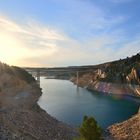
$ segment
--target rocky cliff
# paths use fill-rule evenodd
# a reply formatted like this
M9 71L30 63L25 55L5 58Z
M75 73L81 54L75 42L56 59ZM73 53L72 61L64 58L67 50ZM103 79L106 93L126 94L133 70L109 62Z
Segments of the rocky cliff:
M100 68L95 70L89 69L91 70L83 73L80 73L79 71L79 76L77 81L77 77L72 77L71 80L73 82L76 84L77 84L82 87L85 87L91 90L94 90L107 93L116 94L124 94L134 96L140 96L140 54L137 54L137 55L130 57L132 58L127 58L125 59L107 63L103 64L98 67ZM78 84L77 82L78 80Z
M95 70L89 69L91 70L86 72L82 73L79 72L78 80L76 76L71 77L71 81L80 86L88 89L97 91L102 92L106 94L116 94L120 96L122 95L126 95L140 97L140 53L136 55L125 59L107 63L99 65L99 67ZM139 140L140 138L140 108L138 112L138 113L127 120L123 122L114 124L108 128L109 134L107 138L104 139L107 140Z

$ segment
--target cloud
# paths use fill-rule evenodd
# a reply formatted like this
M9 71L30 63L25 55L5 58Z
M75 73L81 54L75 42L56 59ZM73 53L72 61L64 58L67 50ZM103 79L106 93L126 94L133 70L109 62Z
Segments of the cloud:
M63 30L64 28L71 33L72 32L74 32L75 36L81 34L83 34L84 37L88 37L90 35L91 31L94 31L95 33L103 31L107 31L115 27L120 24L124 23L127 19L125 16L115 14L117 15L114 16L111 9L111 12L110 9L110 5L109 8L105 8L104 5L97 4L96 2L89 0L69 0L71 1L65 0L53 0L53 1L55 5L59 5L58 7L60 8L58 12L53 15L54 16L58 15L59 19L55 18L59 21L55 21L58 22L61 27L62 24L63 28L62 26ZM107 1L106 4L108 4ZM106 0L108 1L110 0Z
M52 28L37 22L28 22L25 24L19 24L5 17L0 17L0 59L5 62L16 65L23 66L28 66L32 67L38 66L43 67L58 66L81 65L88 65L101 63L121 58L125 56L131 55L137 53L139 50L140 42L140 38L138 37L131 41L124 42L123 34L121 30L115 30L113 34L103 33L95 37L89 38L82 41L76 40L65 33L55 28Z
M116 15L115 17L112 15L110 10L109 9L105 9L101 6L99 6L95 5L92 1L92 4L90 1L90 3L86 1L80 1L80 2L78 1L79 4L75 4L75 5L79 5L79 6L75 8L79 10L77 11L72 11L76 13L77 13L77 17L79 17L80 21L81 21L86 25L88 26L85 28L93 29L97 31L98 30L107 30L113 28L115 26L125 22L127 19L128 18L121 16L123 15ZM75 15L74 13L73 15Z
M1 17L0 19L0 23L1 29L3 28L5 30L15 33L19 33L24 34L30 37L39 37L39 38L51 40L51 39L56 40L62 40L64 39L63 36L62 36L54 30L52 30L48 27L45 26L45 27L42 25L38 25L37 23L32 21L33 22L30 22L24 26L16 24L15 22L11 21L4 17ZM41 28L39 27L41 26Z
M0 57L2 61L5 61L9 63L15 63L16 61L17 60L27 58L44 55L49 56L51 55L57 50L56 43L57 42L65 40L67 40L67 37L62 34L64 33L60 33L54 29L52 29L46 26L40 25L36 23L31 22L24 25L20 25L12 21L5 17L0 17L0 38L1 36L0 43L0 53L1 57ZM12 55L8 55L8 52L11 54ZM8 51L12 50L12 52L10 52ZM21 63L17 63L18 65Z

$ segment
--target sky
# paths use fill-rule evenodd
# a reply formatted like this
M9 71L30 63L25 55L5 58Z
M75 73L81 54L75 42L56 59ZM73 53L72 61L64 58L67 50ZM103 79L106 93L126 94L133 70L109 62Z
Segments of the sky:
M124 58L134 55L140 52L140 1L138 0L11 0L0 0L0 61L12 65L31 67L57 67L68 66L91 65L95 65L97 64Z

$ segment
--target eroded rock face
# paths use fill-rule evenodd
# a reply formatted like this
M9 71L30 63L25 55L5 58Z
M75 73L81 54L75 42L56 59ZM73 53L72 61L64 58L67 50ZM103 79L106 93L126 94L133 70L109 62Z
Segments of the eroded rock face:
M127 81L132 84L134 84L135 83L140 85L140 69L136 69L132 68L131 73L127 76L126 77Z
M98 76L100 76L96 73L88 73L86 74L85 74L80 77L79 76L78 84L79 86L88 88L88 89L96 91L103 92L108 94L112 93L110 94L117 94L121 95L119 94L125 95L136 96L140 97L140 85L133 84L127 83L129 84L115 83L107 82L103 82L99 80L98 81ZM75 83L76 84L77 84L76 81L77 81L75 77L70 80Z

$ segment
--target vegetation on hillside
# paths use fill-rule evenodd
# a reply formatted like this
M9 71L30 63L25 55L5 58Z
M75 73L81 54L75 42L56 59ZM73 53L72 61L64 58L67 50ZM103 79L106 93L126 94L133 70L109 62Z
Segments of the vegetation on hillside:
M22 80L27 81L25 82L30 83L35 82L35 80L32 76L32 75L27 72L23 69L15 66L10 66L4 63L0 62L0 75L4 74L2 73L7 73L11 75L15 76Z
M98 80L109 82L113 82L126 83L128 82L126 77L130 74L132 70L136 70L136 75L139 77L136 77L140 79L140 53L138 53L138 54L129 58L128 56L126 59L120 59L120 60L109 63L109 65L108 66L103 68L104 73L105 72L106 76L105 78L101 78ZM135 79L134 78L132 83L134 84L138 84L138 80Z
M23 69L15 66L10 67L12 68L14 74L20 78L20 79L24 80L28 83L36 82L35 81L35 80L33 76Z
M103 139L101 137L102 130L101 129L97 124L97 123L93 117L84 116L83 121L81 125L78 130L79 130L80 135L79 137L74 139L75 140L99 140Z

